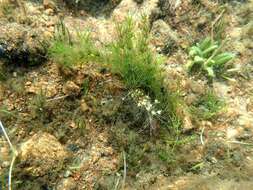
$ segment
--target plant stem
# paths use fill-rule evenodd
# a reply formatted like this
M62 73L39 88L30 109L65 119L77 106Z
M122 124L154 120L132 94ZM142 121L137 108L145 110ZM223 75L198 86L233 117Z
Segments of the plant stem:
M15 150L16 151L13 146L9 138L3 125L1 121L0 122L0 126L4 134L5 138L6 138L8 143L10 147L14 154Z
M6 139L7 139L7 141L11 149L13 154L11 164L9 169L8 184L8 189L11 190L12 188L12 172L15 161L18 155L18 153L14 147L13 146L10 140L4 127L1 121L0 122L0 127L2 130Z
M126 154L124 150L123 152L124 166L124 171L123 178L122 189L126 188L125 187L125 184L127 172L127 168L126 159Z
M9 190L12 190L12 172L15 161L17 157L16 153L15 155L14 153L12 159L11 164L9 169L8 184Z

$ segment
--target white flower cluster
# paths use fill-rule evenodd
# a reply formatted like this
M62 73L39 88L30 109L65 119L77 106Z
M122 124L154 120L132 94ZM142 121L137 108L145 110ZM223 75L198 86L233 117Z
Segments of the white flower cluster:
M144 94L144 92L138 89L133 91L132 92L131 90L130 95L134 100L137 104L138 107L142 107L146 109L148 113L154 116L156 115L160 115L162 112L161 110L157 110L157 106L160 102L157 100L155 100L152 104L151 98L148 96Z

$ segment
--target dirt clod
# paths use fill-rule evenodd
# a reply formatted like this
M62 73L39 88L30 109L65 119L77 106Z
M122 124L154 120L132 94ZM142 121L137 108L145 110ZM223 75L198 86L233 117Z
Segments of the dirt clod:
M77 85L72 81L69 81L64 85L63 90L64 94L72 96L75 96L79 94L81 90L79 86Z
M37 133L21 145L20 150L20 162L23 167L23 170L32 176L41 176L49 174L49 172L61 170L62 167L65 159L68 157L68 154L63 146L59 143L55 137L47 133Z

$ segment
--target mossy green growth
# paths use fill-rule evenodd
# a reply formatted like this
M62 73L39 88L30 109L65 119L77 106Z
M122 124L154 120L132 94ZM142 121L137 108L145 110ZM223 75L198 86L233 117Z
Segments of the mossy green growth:
M173 93L166 89L165 84L165 77L163 71L162 73L161 64L164 60L164 57L160 55L153 51L149 45L150 35L150 27L147 16L143 16L141 22L134 22L132 18L128 17L121 23L116 25L117 33L117 38L115 41L108 45L107 50L106 61L109 65L113 73L120 75L129 90L142 89L151 99L151 101L159 101L158 109L162 110L162 115L159 119L163 124L167 125L171 125L172 121L172 115L176 115L176 110L179 102L177 97Z
M95 46L88 31L84 32L78 32L76 33L76 37L74 40L70 33L68 29L64 24L63 22L60 22L56 28L55 37L51 46L49 49L49 56L57 63L65 67L72 67L72 66L90 62L95 61L96 62L100 60L100 52Z
M61 22L56 28L55 39L49 50L51 58L57 63L66 67L71 67L82 63L93 62L104 64L109 67L112 73L120 76L129 90L141 89L151 98L152 102L157 101L160 103L161 109L166 118L167 119L162 119L168 121L169 116L173 113L174 115L176 105L172 94L165 88L164 81L164 75L161 69L160 65L163 61L163 57L160 55L153 52L149 45L149 38L150 28L147 16L143 16L141 22L135 22L131 17L127 17L123 22L116 25L117 36L116 40L99 48L96 47L94 42L91 38L89 33L77 33L75 40L70 34L67 27ZM83 89L85 94L87 90L84 83Z
M225 106L225 102L215 95L214 92L210 91L208 91L205 95L198 100L191 108L191 112L199 119L199 118L205 120L209 120L213 119L223 110Z
M217 74L221 74L220 73L219 71L224 70L225 64L230 61L235 57L235 54L228 52L222 52L222 49L225 42L221 43L220 42L211 40L211 38L207 37L202 42L198 43L190 48L189 53L189 60L187 64L186 65L187 70L190 72L194 71L198 71L203 72L209 76L207 77L213 78L217 76Z
M161 62L161 57L153 53L148 44L149 38L149 25L147 20L144 16L142 21L139 26L139 29L137 30L132 18L128 17L123 23L117 25L117 30L118 38L109 47L109 53L107 62L110 64L113 73L119 74L122 78L127 86L131 89L142 89L152 97L159 98L162 94L163 80L163 76L161 72L159 65Z

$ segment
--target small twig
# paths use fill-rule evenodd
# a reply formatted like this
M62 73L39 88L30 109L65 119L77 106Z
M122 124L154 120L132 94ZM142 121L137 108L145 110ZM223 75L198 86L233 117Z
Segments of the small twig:
M15 152L15 150L10 140L4 127L1 121L0 122L0 126L6 139L7 139L7 141L12 151Z
M9 170L8 182L9 190L11 190L12 184L12 172L15 161L17 157L18 156L14 154L12 158L11 164Z
M127 168L126 159L126 155L124 150L123 152L124 166L123 180L122 185L122 189L124 189L125 185L126 178L127 172Z
M0 122L0 126L4 134L5 138L6 138L9 145L12 151L12 155L13 153L11 164L9 169L8 184L8 189L11 190L12 188L12 172L15 161L18 155L18 153L14 147L13 146L9 138L3 125L1 121Z
M65 96L61 96L50 99L47 100L47 102L55 101L56 100L63 99L69 96L70 95L63 95Z
M204 145L203 135L205 128L206 127L203 127L200 134L200 140L202 145Z
M246 143L238 141L227 141L228 143L232 143L244 145L253 146L253 143Z

